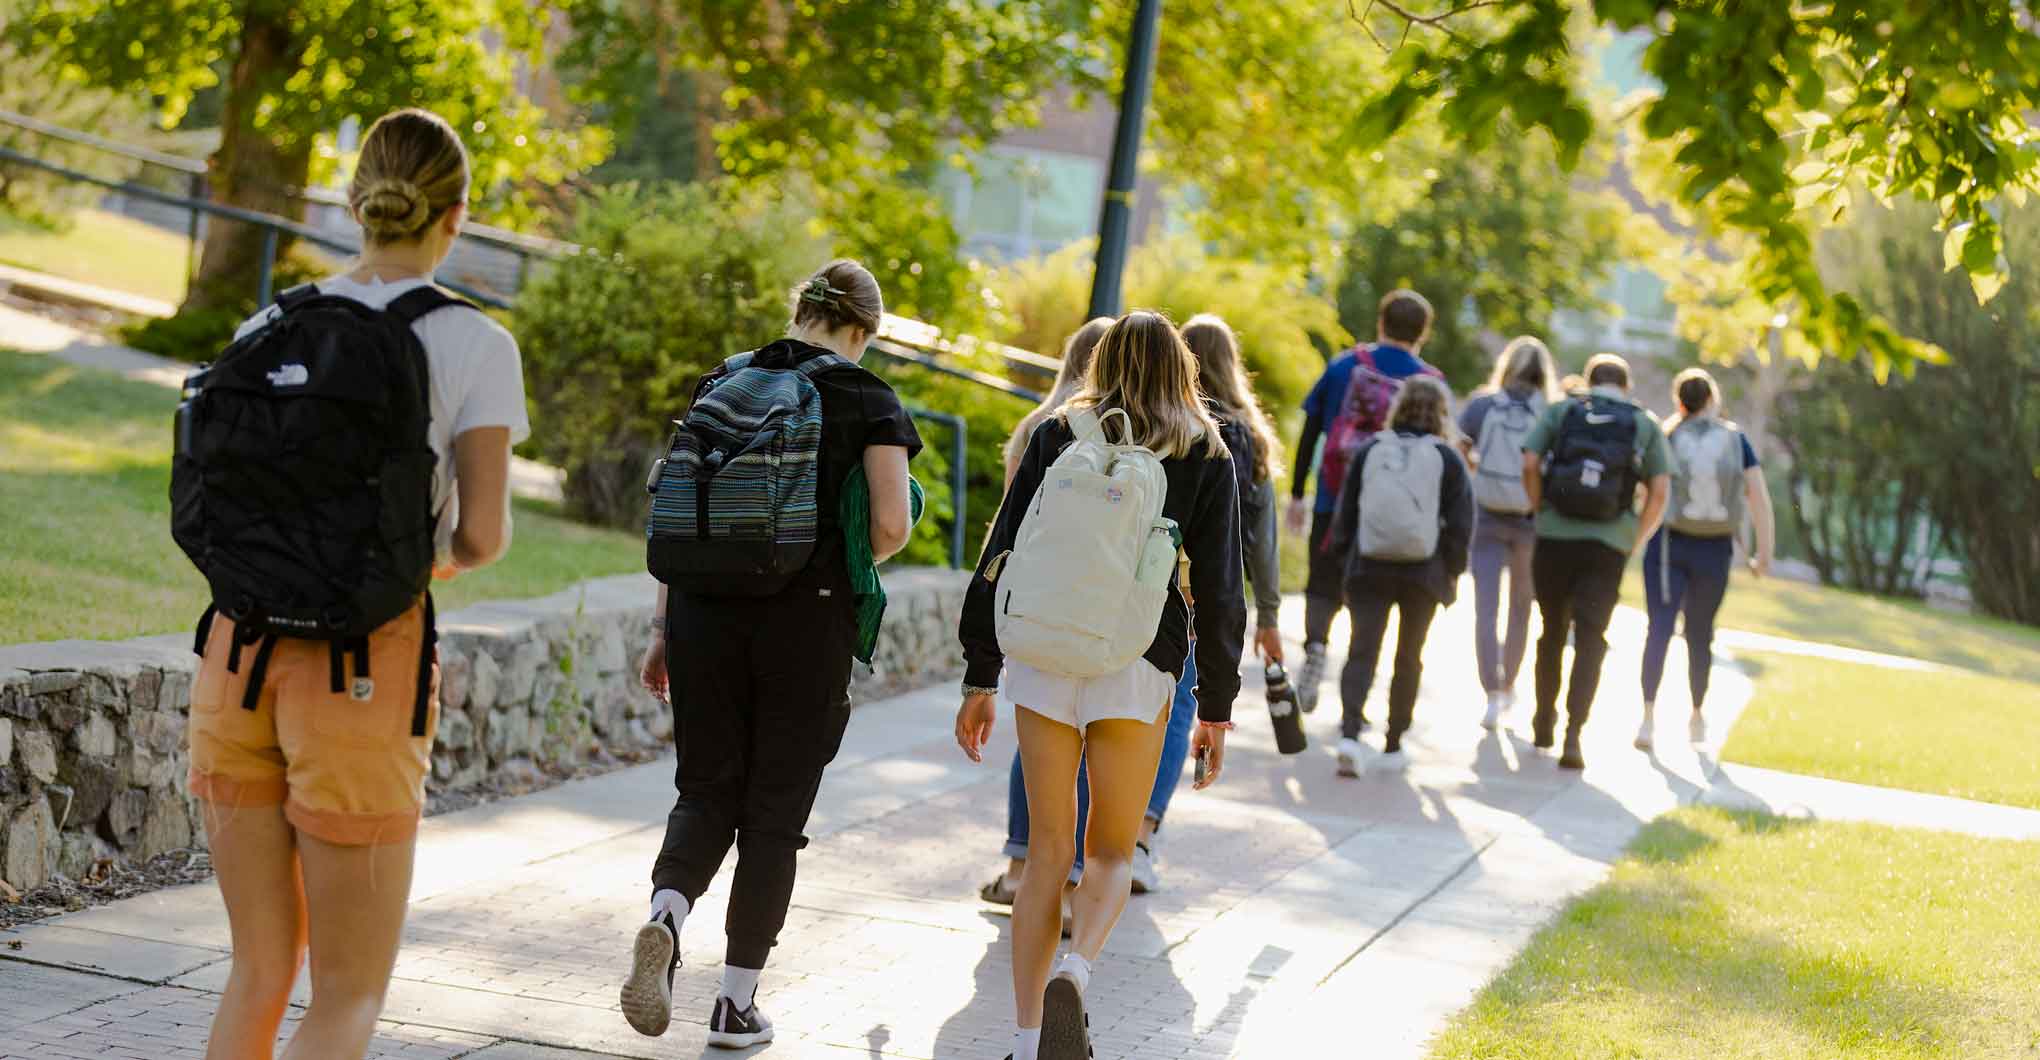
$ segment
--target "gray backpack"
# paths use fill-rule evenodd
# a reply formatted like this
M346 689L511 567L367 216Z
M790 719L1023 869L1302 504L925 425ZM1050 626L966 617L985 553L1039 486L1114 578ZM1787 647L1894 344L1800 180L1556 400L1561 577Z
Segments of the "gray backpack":
M1683 420L1669 435L1672 462L1671 491L1665 522L1678 533L1702 537L1725 537L1739 533L1745 512L1743 445L1738 427L1709 416Z
M1472 486L1474 500L1484 510L1506 514L1527 514L1532 510L1522 478L1524 439L1529 435L1545 405L1542 395L1534 393L1528 400L1521 400L1503 390L1492 395L1475 444L1476 468Z
M1381 431L1369 451L1360 472L1362 477L1357 547L1364 558L1395 562L1420 562L1435 554L1440 528L1439 521L1444 457L1434 436L1404 437L1392 431Z

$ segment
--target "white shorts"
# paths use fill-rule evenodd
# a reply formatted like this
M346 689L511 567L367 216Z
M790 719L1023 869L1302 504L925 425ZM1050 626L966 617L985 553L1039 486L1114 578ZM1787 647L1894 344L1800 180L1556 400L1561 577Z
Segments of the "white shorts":
M1042 717L1081 730L1093 722L1120 718L1153 724L1166 714L1173 698L1177 681L1142 658L1115 672L1094 678L1078 678L1045 672L1009 658L1005 663L1004 694L1009 704L1026 709Z

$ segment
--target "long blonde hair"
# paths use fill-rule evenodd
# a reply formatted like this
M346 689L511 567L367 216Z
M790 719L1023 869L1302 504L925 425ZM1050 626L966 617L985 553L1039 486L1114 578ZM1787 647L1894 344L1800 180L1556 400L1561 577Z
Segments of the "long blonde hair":
M1217 405L1226 417L1246 427L1256 443L1257 453L1254 482L1266 482L1273 478L1282 460L1280 439L1256 397L1242 363L1235 333L1221 317L1207 313L1192 317L1180 330L1183 341L1196 359L1199 385L1204 395Z
M1004 450L1005 476L1009 483L1019 464L1032 433L1042 421L1055 413L1082 389L1099 340L1113 324L1112 318L1101 316L1088 321L1067 338L1062 350L1061 364L1053 385L1047 396L1017 424L1010 436Z
M1198 393L1196 362L1174 325L1162 313L1137 309L1118 319L1099 341L1084 390L1061 410L1060 416L1075 410L1123 409L1131 423L1134 443L1147 447L1163 458L1191 456L1201 446L1206 459L1224 459L1228 454L1217 425Z
M1482 392L1499 392L1513 385L1527 385L1541 392L1548 403L1556 403L1563 395L1554 359L1545 344L1533 336L1521 335L1509 341L1497 356L1494 368Z

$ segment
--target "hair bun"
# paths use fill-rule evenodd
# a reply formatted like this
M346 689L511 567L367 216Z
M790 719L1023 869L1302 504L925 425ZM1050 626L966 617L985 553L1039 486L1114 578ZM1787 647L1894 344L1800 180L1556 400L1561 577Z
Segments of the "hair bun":
M362 225L371 237L384 241L408 237L423 228L429 220L431 212L428 197L415 183L399 179L383 179L371 183L359 197L356 207Z

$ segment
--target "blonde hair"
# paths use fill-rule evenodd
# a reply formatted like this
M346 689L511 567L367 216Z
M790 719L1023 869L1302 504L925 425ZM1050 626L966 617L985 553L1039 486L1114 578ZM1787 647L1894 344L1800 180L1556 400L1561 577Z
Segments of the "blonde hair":
M1664 424L1664 431L1668 434L1685 420L1711 409L1719 416L1722 401L1718 383L1705 368L1692 367L1679 372L1672 381L1671 390L1675 408L1674 415Z
M1450 439L1452 430L1451 407L1451 393L1444 383L1429 376L1414 376L1405 380L1388 412L1387 421L1389 429L1408 431Z
M1183 341L1196 359L1199 385L1204 395L1218 406L1222 414L1245 427L1254 439L1258 452L1253 478L1256 483L1272 480L1281 462L1281 442L1271 422L1258 402L1242 363L1235 333L1225 321L1217 315L1206 313L1192 317L1180 330Z
M424 109L408 108L388 113L374 123L363 139L358 162L348 190L348 204L362 227L367 242L374 245L417 241L438 219L466 200L470 182L468 155L456 132L442 117Z
M1497 355L1493 370L1484 389L1489 392L1503 391L1513 385L1529 386L1541 392L1548 402L1556 402L1562 395L1554 359L1545 344L1533 336L1523 335L1510 340Z
M1146 446L1162 458L1191 456L1200 446L1207 459L1222 459L1229 456L1216 423L1197 392L1195 360L1174 325L1162 313L1138 309L1119 318L1099 341L1084 390L1061 409L1060 416L1075 410L1124 410L1132 425L1132 443Z
M1098 341L1114 323L1113 318L1101 316L1088 321L1068 337L1062 349L1060 366L1052 387L1047 396L1017 424L1009 438L1004 451L1006 478L1010 480L1020 461L1033 431L1045 419L1052 415L1079 392L1088 373Z
M827 331L837 331L850 327L862 328L868 338L876 335L881 328L885 311L880 287L874 276L860 263L851 259L838 259L823 266L790 291L794 327L818 326Z

